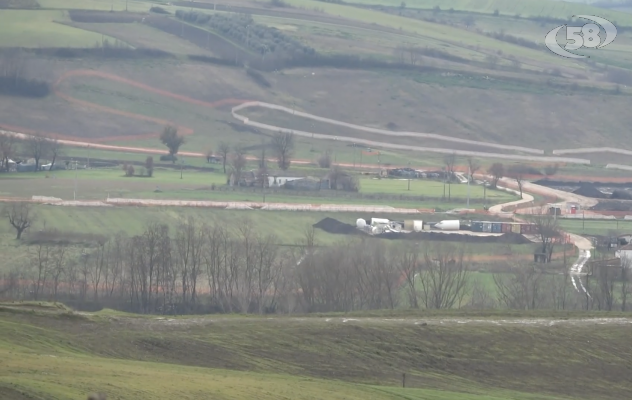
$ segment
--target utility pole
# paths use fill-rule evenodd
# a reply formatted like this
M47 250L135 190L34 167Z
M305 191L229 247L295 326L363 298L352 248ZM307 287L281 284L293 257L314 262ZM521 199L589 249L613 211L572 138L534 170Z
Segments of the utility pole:
M409 175L408 182L408 191L410 191L410 182L411 180L410 175L410 171L408 171ZM408 162L408 167L410 170L410 162Z
M471 174L469 165L468 164L468 168L467 185L467 207L469 210L470 200L470 177L471 179L470 172Z
M74 161L75 167L75 174L74 185L73 200L77 201L76 200L77 186L77 161Z
M353 153L353 164L354 170L356 169L355 158L356 157L355 150L356 145L357 144L353 143L353 148L354 146Z

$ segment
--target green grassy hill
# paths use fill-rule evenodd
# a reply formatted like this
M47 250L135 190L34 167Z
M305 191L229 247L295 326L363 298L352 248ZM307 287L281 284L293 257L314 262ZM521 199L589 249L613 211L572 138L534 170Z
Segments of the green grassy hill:
M499 14L512 16L519 15L526 17L546 17L566 19L574 15L596 15L611 20L615 20L628 26L632 23L632 16L617 12L595 7L587 4L550 0L526 0L522 1L508 0L447 0L443 1L431 0L408 0L403 2L408 8L432 9L438 6L443 10L450 10L491 14L498 10ZM396 7L400 7L402 2L397 0L349 0L347 3L367 5L384 5Z
M182 150L216 149L220 141L249 143L262 141L258 132L236 124L228 111L233 101L261 99L327 117L373 127L434 133L472 140L526 146L550 151L558 148L606 145L615 146L630 121L623 109L629 106L628 86L632 83L632 35L622 30L613 45L592 52L588 62L565 59L553 54L542 45L544 35L561 20L578 13L602 15L625 27L630 15L579 4L541 0L527 2L454 0L442 3L437 11L432 0L408 1L403 9L399 0L368 0L339 4L309 0L288 0L285 7L268 7L268 2L238 3L234 9L215 10L202 3L189 6L161 5L168 15L148 13L154 3L139 1L41 1L39 9L4 11L7 29L0 46L33 48L25 59L30 77L59 83L46 98L0 97L12 100L0 103L0 126L27 131L36 131L120 145L157 147L156 135L163 123L172 122L191 134ZM266 42L265 28L275 27L285 38L313 48L321 57L355 56L405 67L330 64L264 71L265 85L246 74L238 57L247 46L254 63L276 55L264 53L259 61L258 53ZM250 12L257 28L247 35L232 36L206 24L176 19L173 13L184 10L206 15L228 15L225 11ZM300 139L296 149L297 157L313 159L331 146L347 161L350 151L333 141ZM164 58L138 52L115 56L98 53L105 39L135 47L166 51ZM402 151L390 152L384 163L404 163L412 158L438 158ZM125 79L117 82L102 76L71 75L78 70L94 70ZM194 61L190 55L220 58L232 65ZM57 47L81 47L85 53L55 52ZM323 124L318 131L336 135L341 129ZM450 142L435 141L423 143L430 147L450 147ZM161 94L127 84L131 81L157 89ZM368 9L372 4L391 8ZM236 22L233 30L247 29ZM464 144L457 149L480 147ZM71 9L84 9L81 15ZM28 107L31 113L19 112Z
M410 315L408 320L361 319L345 321L336 315L309 318L207 317L202 318L138 317L104 311L90 316L72 314L63 309L34 304L4 304L0 310L0 353L5 372L0 377L0 393L10 394L4 399L84 399L87 393L101 391L113 398L192 399L203 398L226 399L360 399L505 400L617 399L629 392L627 328L613 324L596 325L571 319L552 326L547 324L493 323L485 322L489 317L479 317L480 323L458 324L439 316ZM406 376L406 388L401 388L403 372Z

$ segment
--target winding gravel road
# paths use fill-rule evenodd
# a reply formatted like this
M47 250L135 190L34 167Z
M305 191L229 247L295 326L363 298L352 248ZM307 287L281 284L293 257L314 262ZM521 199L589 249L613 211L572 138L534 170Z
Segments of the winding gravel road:
M561 163L590 164L590 160L578 158L539 156L484 152L443 148L435 148L396 144L385 142L381 142L353 137L328 135L320 133L289 129L282 127L256 122L236 112L247 108L258 107L271 109L322 122L354 129L361 131L394 137L414 137L455 142L462 144L466 144L490 147L502 150L507 150L538 154L544 154L544 150L523 147L481 142L428 133L408 132L397 132L362 126L348 123L294 110L290 108L269 103L253 101L244 103L232 108L232 115L236 119L247 125L270 131L293 133L298 136L320 139L333 140L351 143L360 143L372 147L378 147L402 150L410 150L422 152L431 152L467 156L524 161Z

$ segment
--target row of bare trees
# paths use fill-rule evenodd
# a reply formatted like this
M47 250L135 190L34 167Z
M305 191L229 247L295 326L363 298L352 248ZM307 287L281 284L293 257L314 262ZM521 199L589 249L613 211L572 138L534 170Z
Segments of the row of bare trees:
M51 170L62 153L63 146L57 139L45 136L46 135L36 133L25 138L21 138L10 134L0 134L0 171L9 171L10 165L9 160L15 158L20 154L33 158L35 165L35 170L39 171L42 159L51 159Z
M496 188L500 180L505 177L515 180L518 186L521 199L523 196L523 184L527 177L531 175L543 175L547 178L556 174L559 169L559 165L555 164L546 166L541 170L535 168L524 164L514 164L507 166L501 163L496 162L487 168L487 172L491 177L491 187ZM447 154L443 159L444 169L448 186L448 199L451 199L451 184L454 177L458 159L455 153ZM468 178L472 183L474 174L480 170L482 166L476 159L468 156L467 163L469 174Z
M94 304L133 312L175 314L216 312L221 313L265 313L324 312L405 308L442 309L464 308L485 309L630 310L628 298L632 293L630 268L596 269L591 277L581 278L591 296L576 291L566 268L510 262L493 274L477 274L472 270L473 262L466 245L432 242L421 244L406 241L397 244L366 238L344 240L332 246L320 246L311 227L295 246L281 246L276 236L256 231L250 220L230 221L218 220L208 225L188 216L173 228L157 222L148 223L142 234L135 236L117 235L82 254L73 246L41 242L29 246L23 264L8 266L0 280L0 297L14 299L58 300L85 307Z

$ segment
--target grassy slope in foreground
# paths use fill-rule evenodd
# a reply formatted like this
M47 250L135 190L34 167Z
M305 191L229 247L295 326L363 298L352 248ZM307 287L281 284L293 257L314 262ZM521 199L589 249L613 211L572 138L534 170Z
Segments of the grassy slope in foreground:
M446 400L513 399L621 399L632 387L629 377L630 348L627 344L628 327L611 325L576 325L563 322L556 326L482 323L436 325L431 318L427 326L404 323L385 323L381 320L341 322L340 317L328 323L325 318L274 319L219 317L160 319L156 317L136 317L105 311L89 318L30 306L22 311L10 306L0 308L0 358L6 366L0 380L0 394L8 387L56 398L83 399L88 391L103 390L115 398L194 399L211 395L217 399L306 399L310 398L383 399L397 398ZM407 374L408 388L400 390L402 372Z

